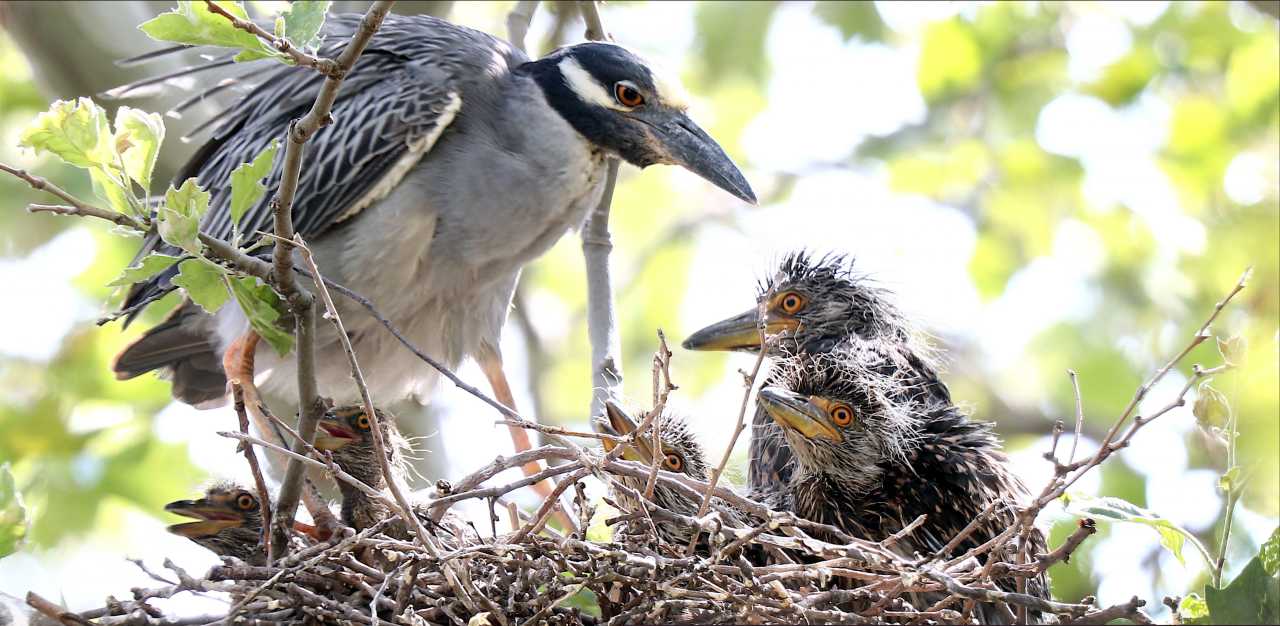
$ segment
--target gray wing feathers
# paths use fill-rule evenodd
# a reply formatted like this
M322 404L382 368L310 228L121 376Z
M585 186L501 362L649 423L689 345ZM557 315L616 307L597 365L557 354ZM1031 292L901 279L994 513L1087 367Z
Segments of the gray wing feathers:
M315 238L386 194L430 148L459 111L466 77L491 71L493 64L521 62L524 58L507 44L482 33L427 16L390 16L345 80L332 112L337 122L321 130L305 145L305 158L293 209L295 228L304 238ZM325 79L309 69L285 67L269 73L257 87L223 115L213 137L179 173L178 180L193 176L212 194L210 210L202 227L211 236L227 239L231 236L229 173L255 157L275 139L283 139L290 121L306 113ZM333 17L326 25L327 41L320 54L331 55L342 49L360 16L342 15ZM270 194L244 214L239 229L249 237L258 230L271 230ZM170 290L171 270L133 288L125 303L126 308L159 291ZM266 183L271 190L278 186L283 164L283 148ZM139 254L167 247L152 238Z

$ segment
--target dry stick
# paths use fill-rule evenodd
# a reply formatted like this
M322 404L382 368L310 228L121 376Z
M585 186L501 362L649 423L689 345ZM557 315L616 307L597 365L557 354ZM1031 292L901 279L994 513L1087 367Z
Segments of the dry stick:
M240 19L228 12L217 3L211 0L206 0L206 5L211 12L221 15L228 20L237 28L254 35L261 39L275 50L288 56L296 65L310 68L327 77L341 78L342 71L338 63L332 59L314 56L297 49L287 38L275 36L252 21Z
M610 156L607 160L603 194L599 203L592 211L582 233L582 248L587 278L588 332L591 348L592 370L592 400L590 408L590 415L602 414L605 402L621 384L622 376L620 357L620 347L609 266L609 256L612 246L608 223L612 200L618 176L619 160ZM595 0L580 3L586 28L586 38L595 41L608 41Z
M508 14L506 20L509 41L522 52L527 52L525 42L526 36L533 16L539 4L539 0L520 0Z
M380 423L381 419L377 413L349 336L310 251L300 235L295 235L294 239L304 261L312 274L313 279L326 311L325 316L334 326L350 367L351 376L360 394L364 410L369 419L375 453L385 483L398 505L399 512L420 542L434 557L438 554L426 531L400 487L398 478L394 475L386 454L386 447Z
M315 371L314 337L315 313L312 297L298 285L292 270L292 248L283 242L294 239L292 210L303 159L303 144L322 128L333 121L330 113L345 75L350 71L392 7L393 1L383 0L374 3L368 10L346 46L336 59L337 70L328 75L308 113L289 125L281 180L276 194L271 203L274 216L274 234L278 238L273 249L274 284L285 298L295 318L295 327L298 395L300 404L299 433L306 442L313 442L318 421L326 410L318 392ZM303 465L292 459L287 465L277 504L278 521L272 539L279 544L277 554L284 554L287 549L287 528L292 525L302 490Z
M1084 416L1082 396L1076 371L1072 369L1067 369L1073 388L1075 401L1076 419L1073 441L1070 454L1067 463L1069 465L1074 463L1077 450L1083 427Z
M91 622L77 614L66 609L30 590L25 597L27 604L42 614L67 626L92 626Z
M657 332L659 348L654 358L653 376L653 386L654 402L652 410L656 420L661 418L671 391L678 388L671 382L670 371L670 359L672 354L667 344L664 332L659 328ZM660 422L651 427L653 456L649 476L645 484L644 497L651 500L656 486L656 478L660 463L663 456L660 452L662 448L660 438L661 424Z
M709 487L703 495L696 517L701 517L706 514L713 492L737 442L739 436L745 428L745 414L760 370L766 353L770 346L762 325L759 329L761 346L752 370L750 374L746 376L744 381L745 389L736 424L730 440L719 463L710 476L708 483ZM700 533L694 533L686 549L686 555L692 555L696 547L696 541ZM763 310L758 318L763 321Z
M263 524L261 540L267 555L267 564L275 561L274 556L273 543L270 539L270 531L272 520L272 511L273 503L271 499L255 453L252 446L243 441L238 446L248 462L258 493ZM238 418L240 432L249 436L249 421L245 406L243 389L239 381L233 380L231 384L234 408Z

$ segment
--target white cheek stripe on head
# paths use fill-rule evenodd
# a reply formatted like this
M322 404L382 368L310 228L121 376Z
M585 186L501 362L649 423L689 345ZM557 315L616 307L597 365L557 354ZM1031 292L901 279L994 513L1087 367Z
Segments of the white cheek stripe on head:
M557 64L570 89L584 102L619 111L629 111L630 109L619 104L600 83L571 56L567 56Z

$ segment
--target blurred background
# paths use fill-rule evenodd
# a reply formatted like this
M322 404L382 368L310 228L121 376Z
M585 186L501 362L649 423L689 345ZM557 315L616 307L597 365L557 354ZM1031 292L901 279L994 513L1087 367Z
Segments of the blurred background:
M610 2L601 12L615 39L678 73L694 97L693 115L745 169L762 202L748 208L677 168L623 169L613 210L614 268L627 395L647 405L656 328L664 329L673 346L674 405L690 415L714 455L728 442L751 356L684 352L677 345L691 331L751 306L756 282L783 252L800 247L853 253L859 267L892 290L948 355L947 383L977 418L996 421L1019 473L1037 493L1052 471L1042 457L1053 421L1074 419L1068 368L1079 372L1086 414L1084 452L1101 437L1143 380L1181 348L1248 265L1254 280L1213 330L1247 342L1239 368L1213 381L1239 419L1239 463L1247 480L1227 553L1227 581L1275 528L1280 505L1280 273L1280 4L1263 2L1135 3L674 3ZM11 177L0 177L0 282L10 298L0 309L0 463L9 462L32 523L23 547L0 562L0 591L21 596L30 588L80 609L149 581L125 558L141 558L156 567L166 555L195 570L215 563L212 555L164 531L163 503L192 496L210 476L244 476L232 442L212 434L236 423L230 409L201 412L169 401L168 383L149 377L117 383L108 360L173 304L165 299L124 333L116 323L94 325L119 295L104 287L131 258L138 242L111 234L101 223L27 214L21 207L43 199ZM20 129L54 99L92 94L175 65L118 68L111 61L158 47L133 27L170 6L168 2L0 3L0 160L34 170L84 198L91 196L86 175L18 151ZM503 340L521 409L544 422L586 428L591 382L580 239L571 235L525 272ZM1197 422L1189 404L1148 425L1126 450L1075 486L1082 493L1123 497L1193 532L1216 554L1226 508L1217 480L1227 467L1218 423ZM1182 564L1147 526L1104 523L1079 554L1052 570L1055 596L1072 602L1092 593L1105 605L1140 595L1157 614L1161 597L1199 590L1208 578L1204 561L1189 549ZM421 436L418 470L429 480L461 477L511 446L493 411L453 388L443 388L432 408L402 407L401 422ZM396 12L428 12L502 36L513 3L400 2ZM582 39L582 25L572 2L542 2L527 39L532 53ZM1144 408L1160 408L1176 395L1193 363L1216 365L1221 359L1210 340L1152 392ZM159 179L165 179L198 144L177 140L201 115L196 111L169 123ZM1075 525L1057 506L1042 518L1056 545ZM161 112L185 95L174 91L127 104ZM746 438L736 447L730 479L742 485ZM461 375L484 388L478 368L468 364ZM250 1L250 9L269 14L279 3ZM334 9L363 11L365 2L337 2Z

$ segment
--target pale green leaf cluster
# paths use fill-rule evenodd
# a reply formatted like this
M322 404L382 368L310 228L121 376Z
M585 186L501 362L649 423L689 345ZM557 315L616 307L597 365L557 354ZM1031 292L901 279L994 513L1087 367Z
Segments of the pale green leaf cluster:
M230 279L230 288L246 317L257 334L264 339L281 355L286 355L292 350L294 334L282 329L279 324L284 308L284 304L274 290L256 277L246 276L237 276Z
M0 559L16 551L23 541L26 535L28 526L27 513L21 495L16 488L14 478L10 471L9 464L0 465Z
M286 64L294 63L290 57L278 51L256 35L238 28L227 18L211 11L205 1L179 0L177 7L140 25L140 29L155 40L197 46L215 46L239 50L235 58L238 63L268 58L274 58ZM298 49L314 49L318 43L319 35L330 1L307 0L292 3L290 10L275 22L275 36L288 39ZM228 13L242 20L251 21L242 2L221 0L215 3Z
M1193 413L1199 424L1207 428L1215 428L1220 429L1226 427L1230 414L1230 405L1225 395L1213 387L1206 381L1199 386L1197 398L1193 406Z
M134 216L143 216L146 212L144 199L149 191L156 160L165 135L163 120L160 115L122 106L117 111L114 128L108 122L106 111L90 98L80 98L74 101L58 100L24 129L19 144L41 153L50 154L69 164L89 171L95 195L115 210Z

